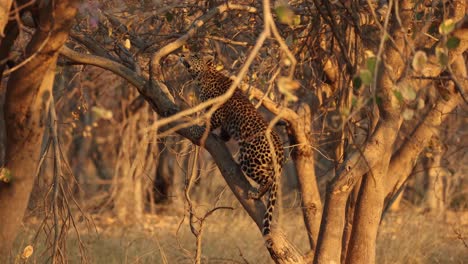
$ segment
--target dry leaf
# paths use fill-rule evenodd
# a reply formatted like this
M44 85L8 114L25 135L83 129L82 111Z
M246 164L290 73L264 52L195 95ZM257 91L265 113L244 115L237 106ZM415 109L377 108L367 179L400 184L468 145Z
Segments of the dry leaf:
M33 251L33 246L29 245L25 247L22 254L21 253L21 258L23 259L27 259L32 255L34 250Z
M287 100L290 101L296 101L299 99L291 92L300 88L300 83L297 81L287 77L279 77L277 83L278 88L281 93L285 95Z
M125 48L129 50L131 47L131 43L129 39L125 39L125 45L124 43Z

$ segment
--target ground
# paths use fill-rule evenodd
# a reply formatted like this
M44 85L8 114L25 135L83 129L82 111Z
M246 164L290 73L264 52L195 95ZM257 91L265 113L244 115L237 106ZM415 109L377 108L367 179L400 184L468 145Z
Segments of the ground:
M195 250L195 240L181 212L171 212L169 207L157 215L146 215L140 224L120 224L109 214L91 215L93 224L87 226L84 220L76 224L87 250L89 263L190 263ZM468 232L468 212L449 212L442 217L437 217L422 210L405 210L387 214L380 228L377 253L377 263L387 264L394 263L465 263L468 258L467 236ZM203 239L203 263L272 263L263 243L260 233L239 207L233 211L218 212L206 221ZM38 237L39 242L33 243L36 230L41 221L35 217L30 217L26 221L15 247L18 256L27 245L34 245L34 254L28 259L28 263L44 263L48 257L43 254L45 248L43 234ZM295 209L290 211L284 209L282 219L280 224L287 236L302 252L306 251L308 245L299 211ZM67 243L67 255L70 263L80 263L78 240L73 230L69 231Z

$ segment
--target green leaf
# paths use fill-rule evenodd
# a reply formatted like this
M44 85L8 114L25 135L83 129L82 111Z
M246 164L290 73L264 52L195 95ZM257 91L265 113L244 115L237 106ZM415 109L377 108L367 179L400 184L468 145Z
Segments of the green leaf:
M359 76L362 81L363 84L366 85L370 85L372 83L373 79L373 77L372 72L367 69L363 69L365 70L361 70Z
M92 112L95 119L97 120L99 119L110 120L113 118L113 114L112 111L106 109L102 107L94 106L91 109Z
M280 5L275 8L275 12L277 15L280 22L284 24L290 25L294 25L295 14L294 13L290 8L288 5L283 4L281 5Z
M447 52L445 48L437 47L436 48L436 56L438 61L441 66L447 66L449 60Z
M375 57L369 57L366 61L366 66L368 70L372 73L376 72L375 71L377 60L377 58Z
M299 15L294 15L292 23L293 26L299 26L301 23L301 16Z
M439 29L439 33L443 35L447 35L451 33L454 30L455 26L455 21L452 19L447 19L440 24Z
M393 93L396 98L397 98L400 103L402 102L404 98L403 97L400 91L394 90L393 89Z
M375 99L375 101L377 105L381 105L382 101L382 98L380 96L376 96Z
M362 81L360 77L359 76L355 76L352 81L353 85L353 89L355 90L359 90L360 89L362 85Z
M425 52L423 51L417 51L414 56L413 58L412 65L413 69L417 72L421 72L426 64L427 62L427 56Z
M424 12L417 12L415 15L416 20L422 20L422 19L424 16Z
M456 37L453 36L449 38L448 39L446 43L447 48L450 49L454 49L458 47L460 43L460 39Z
M410 85L405 84L400 87L400 91L402 96L405 100L412 101L416 99L416 92L414 88Z
M168 22L171 22L173 20L174 16L171 12L166 12L165 17Z

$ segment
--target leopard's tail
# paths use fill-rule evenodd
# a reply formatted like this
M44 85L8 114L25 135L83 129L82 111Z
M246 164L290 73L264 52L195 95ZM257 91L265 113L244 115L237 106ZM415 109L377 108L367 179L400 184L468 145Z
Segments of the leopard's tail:
M278 186L276 180L272 183L269 193L269 198L267 204L267 208L263 221L263 226L262 235L265 236L269 235L271 232L271 225L273 217L273 213L276 202L277 196L277 192Z

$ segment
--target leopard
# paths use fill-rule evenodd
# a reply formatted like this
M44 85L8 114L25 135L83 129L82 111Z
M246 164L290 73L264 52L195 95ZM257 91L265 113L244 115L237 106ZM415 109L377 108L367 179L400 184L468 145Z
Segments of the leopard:
M283 144L279 134L273 129L268 129L269 124L266 120L257 110L248 98L240 89L236 88L233 94L227 101L214 111L209 121L209 132L221 127L220 138L225 141L235 138L239 146L239 153L238 162L243 173L258 184L258 188L252 187L247 194L249 199L260 199L269 191L266 210L263 220L262 235L265 237L270 235L274 209L277 198L278 183L285 159ZM196 96L203 102L221 96L227 92L233 81L230 77L217 70L212 60L207 60L197 54L180 55L180 60L196 83L199 89ZM269 145L272 141L273 149ZM267 136L269 131L270 142Z

